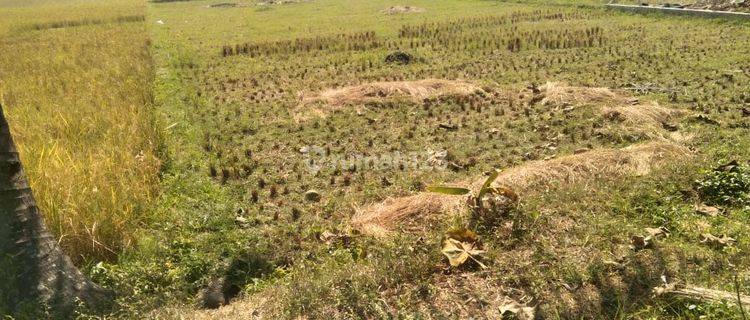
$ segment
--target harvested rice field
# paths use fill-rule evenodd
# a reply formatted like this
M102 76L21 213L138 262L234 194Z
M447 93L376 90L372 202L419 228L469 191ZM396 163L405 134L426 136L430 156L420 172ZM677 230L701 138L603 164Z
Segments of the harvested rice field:
M235 1L156 1L136 5L78 1L64 20L37 16L54 10L56 4L1 0L0 50L14 55L46 40L73 58L66 65L94 64L102 75L140 74L104 88L42 76L35 68L54 68L48 64L22 64L35 76L24 81L39 84L37 97L48 95L48 110L56 110L55 96L87 91L91 96L122 97L143 114L132 118L127 137L97 142L134 155L110 161L130 166L135 158L142 189L112 189L113 200L99 216L84 196L60 204L45 141L38 142L39 131L72 139L89 131L71 132L64 125L38 126L40 122L80 117L74 100L59 111L33 111L34 96L5 78L25 70L0 56L0 99L37 199L51 234L93 287L113 294L104 308L81 305L61 309L55 300L45 309L27 308L0 293L0 310L14 319L95 315L109 318L222 319L745 319L750 303L750 21L613 11L596 1L379 0ZM102 186L83 172L65 176L84 190ZM118 34L133 30L138 38L70 39L76 34ZM112 111L86 111L86 124L105 126ZM121 223L108 219L124 200L134 203ZM58 222L63 212L77 212L84 223ZM100 48L96 57L76 50L85 45ZM101 237L95 226L110 226L113 231ZM98 59L125 61L127 65L97 63ZM67 225L81 226L73 239ZM109 175L112 182L122 183L122 175ZM54 144L55 148L80 148L76 145Z

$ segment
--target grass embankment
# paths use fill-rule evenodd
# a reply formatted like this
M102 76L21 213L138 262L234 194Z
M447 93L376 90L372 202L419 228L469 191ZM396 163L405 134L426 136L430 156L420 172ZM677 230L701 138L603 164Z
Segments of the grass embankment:
M24 1L2 0L0 6L0 95L40 209L44 213L48 227L60 240L65 252L76 261L114 260L122 249L131 245L136 237L136 231L148 218L149 206L158 193L160 160L156 156L160 145L160 136L153 113L153 86L154 70L143 16L146 2L120 1Z

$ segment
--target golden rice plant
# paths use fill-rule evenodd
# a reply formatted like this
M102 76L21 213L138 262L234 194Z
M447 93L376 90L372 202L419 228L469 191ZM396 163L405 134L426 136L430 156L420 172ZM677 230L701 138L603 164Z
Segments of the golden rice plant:
M7 7L0 11L0 34L4 34L0 43L0 100L7 114L33 189L48 226L59 239L64 249L75 261L112 259L133 241L135 231L147 218L148 208L158 191L158 173L160 162L155 153L160 143L159 134L154 122L152 88L153 66L148 50L147 33L143 20L116 19L120 16L138 16L145 12L145 2L136 5L122 1L108 2L69 2L15 7L12 0L5 0ZM89 13L97 13L103 23L58 24L54 21L77 21ZM38 30L27 27L32 24L63 26L58 28Z

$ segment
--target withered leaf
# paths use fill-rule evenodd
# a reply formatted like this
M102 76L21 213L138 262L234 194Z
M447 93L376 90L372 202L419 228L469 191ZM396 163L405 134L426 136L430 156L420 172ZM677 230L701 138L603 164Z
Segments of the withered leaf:
M468 229L457 229L447 233L441 252L448 258L449 262L452 267L459 267L471 259L483 268L486 266L476 259L484 254L484 250L481 250L476 234Z
M651 236L646 236L646 237L638 235L635 235L631 237L631 248L636 251L637 251L651 247L652 243L651 242Z
M721 211L720 209L716 207L710 206L704 204L700 204L695 206L695 212L702 215L714 217L719 215Z
M664 237L669 236L669 230L664 227L654 228L650 228L649 227L645 228L645 230L649 235L648 237L652 239L657 239L660 237Z
M511 299L506 299L504 303L499 307L499 312L503 319L510 318L520 319L525 320L530 320L535 318L535 308L517 302Z
M519 198L518 194L516 192L509 188L503 186L500 186L496 187L492 187L488 189L487 193L494 195L501 195L509 199L513 202L518 202Z
M446 233L446 237L449 238L455 239L459 241L466 242L478 242L478 237L475 232L465 228L459 228L457 229L452 229Z
M701 243L709 245L713 247L720 248L733 245L736 241L736 239L723 235L720 237L715 236L709 233L705 233L701 235L702 238Z

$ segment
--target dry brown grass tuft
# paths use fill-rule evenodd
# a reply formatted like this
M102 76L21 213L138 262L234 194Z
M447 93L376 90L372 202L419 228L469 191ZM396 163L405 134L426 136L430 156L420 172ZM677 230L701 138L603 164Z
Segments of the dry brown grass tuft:
M572 184L585 185L597 183L603 179L610 179L622 176L647 174L653 169L691 154L687 148L668 142L651 142L618 149L600 149L550 160L543 160L531 162L524 165L512 168L500 174L495 184L509 187L523 194L531 194L549 189L549 187ZM440 217L445 213L459 213L462 205L463 197L424 193L416 195L391 199L363 208L355 214L350 223L351 227L361 233L377 237L387 236L392 230L417 231L429 229L431 220ZM476 189L484 179L477 179L472 188Z
M601 111L605 118L620 122L629 134L637 134L652 138L659 138L664 137L664 130L663 125L669 122L675 118L684 115L683 111L660 106L657 102L649 102L642 104L632 104L612 106L604 106Z
M398 228L408 231L425 231L431 224L431 218L439 217L441 212L451 212L457 210L460 203L457 198L431 193L423 193L411 196L395 198L390 198L380 203L371 206L357 212L353 217L351 221L351 226L356 230L365 234L378 237L383 237L388 235L393 229Z
M494 184L507 186L519 192L527 193L536 191L556 185L571 184L577 184L581 185L595 183L599 179L630 175L646 175L653 169L676 159L689 155L690 151L686 148L669 142L651 142L618 149L600 149L578 154L545 161L536 161L517 167L512 168L502 173Z
M542 98L540 102L546 105L561 106L590 104L600 102L625 102L626 98L614 92L608 88L600 87L581 87L571 86L558 82L548 82L539 88Z
M469 95L481 90L479 86L465 81L459 80L425 79L426 80L410 81L378 82L327 90L314 94L309 95L301 94L297 115L299 121L311 116L324 116L329 112L336 111L347 105L358 105L390 99L399 98L419 102L426 98L430 98L448 95Z
M539 92L536 100L546 105L557 107L599 107L602 115L608 120L619 123L618 132L627 135L632 135L651 138L665 138L664 124L668 123L676 117L684 115L683 111L660 106L657 102L652 101L641 103L639 99L615 92L608 88L598 87L579 87L566 85L558 82L549 82L539 88Z

